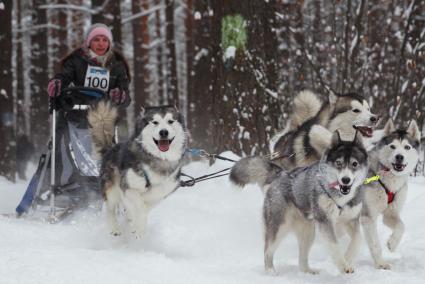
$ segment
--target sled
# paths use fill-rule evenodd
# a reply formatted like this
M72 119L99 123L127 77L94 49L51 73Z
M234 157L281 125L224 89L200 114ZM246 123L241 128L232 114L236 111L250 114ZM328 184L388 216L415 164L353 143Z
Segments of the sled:
M101 197L99 179L99 162L92 158L92 145L86 113L90 106L101 100L106 98L105 93L100 89L81 87L69 87L62 90L62 96L52 98L50 105L52 120L52 136L47 144L47 149L40 157L37 169L30 181L22 199L16 209L16 214L19 218L23 216L45 220L51 223L57 223L79 209L85 208L94 203L100 203Z

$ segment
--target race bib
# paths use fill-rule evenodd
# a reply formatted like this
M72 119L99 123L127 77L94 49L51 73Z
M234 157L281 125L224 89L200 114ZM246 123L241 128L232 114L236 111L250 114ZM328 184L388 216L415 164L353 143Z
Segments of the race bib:
M87 87L95 88L100 89L104 91L107 91L109 86L109 79L110 75L109 72L110 71L105 68L100 67L96 66L91 66L89 65L87 69L84 86Z

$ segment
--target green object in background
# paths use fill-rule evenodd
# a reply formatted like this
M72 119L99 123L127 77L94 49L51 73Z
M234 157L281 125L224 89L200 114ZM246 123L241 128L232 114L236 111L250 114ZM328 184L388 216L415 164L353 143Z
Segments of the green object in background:
M236 50L243 51L245 50L247 39L246 23L243 17L238 14L226 16L222 20L221 30L222 34L221 39L221 44L223 51L227 51L228 47L232 47L232 46L236 48Z

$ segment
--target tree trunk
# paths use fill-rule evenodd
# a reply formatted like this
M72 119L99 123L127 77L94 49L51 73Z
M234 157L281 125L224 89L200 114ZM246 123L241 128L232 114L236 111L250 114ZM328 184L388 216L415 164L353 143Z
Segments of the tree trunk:
M26 125L25 112L25 108L24 83L23 57L23 38L22 33L17 32L16 41L16 82L16 119L16 130L15 132L17 135L28 134L27 131L28 127ZM19 29L23 28L22 21L22 12L23 6L20 0L16 0L16 12L18 28Z
M121 13L120 2L122 1L111 1L112 5L111 9L111 13L113 16L112 23L112 31L114 42L114 48L117 50L122 52L122 46L123 48L122 39L121 18Z
M169 96L170 101L174 103L177 107L179 104L179 96L178 87L177 70L176 51L175 40L175 36L174 13L174 0L166 0L166 34L167 56L167 77L169 84L169 89L170 93Z
M306 49L304 29L303 26L304 22L302 9L304 1L293 1L290 5L290 14L292 15L291 24L293 32L293 37L296 43L296 47L294 57L295 57L294 76L295 74L294 83L294 89L297 90L304 88L307 75L307 69L305 57L302 51Z
M142 106L146 106L148 103L149 95L150 73L147 68L148 64L149 48L150 40L148 26L148 14L132 21L134 54L133 56L134 70L134 107L137 114ZM149 9L149 0L132 0L132 13L136 14Z
M34 7L32 25L39 28L32 30L31 39L31 70L30 75L31 105L30 122L31 138L33 139L36 149L43 149L49 136L48 122L48 96L46 91L46 87L48 82L48 76L47 72L48 68L47 48L47 29L45 26L47 23L46 10L37 8L42 5L47 3L43 0L34 0Z
M219 6L214 6L207 1L193 1L193 7L187 20L188 53L188 126L192 140L191 146L204 148L208 151L214 151L214 145L212 129L212 123L214 115L213 108L215 93L219 92L219 86L217 82L217 54L219 51L219 27L216 26L221 22ZM209 13L211 9L215 9L213 15Z
M85 23L88 19L86 13L79 11L72 10L68 10L68 17L67 21L69 21L67 26L68 32L67 30L68 40L68 48L67 53L74 49L79 48L83 44L84 36L84 27ZM83 6L83 0L63 0L67 4L72 4L78 6ZM84 21L81 19L85 18Z
M351 24L351 0L347 0L346 14L345 21L344 43L344 67L342 77L342 79L340 83L341 87L340 86L341 93L345 93L346 91L346 86L348 83L349 58L349 47Z
M155 35L158 42L156 49L156 57L157 65L156 69L157 73L157 91L158 101L157 99L159 105L168 104L167 87L165 82L164 65L163 57L164 53L163 42L163 34L161 30L162 23L161 19L161 15L162 11L160 9L155 12ZM163 0L157 0L155 5L161 5Z
M252 1L241 4L230 1L224 1L214 13L220 21L214 21L216 32L222 37L221 47L227 50L219 50L216 54L218 72L216 84L220 87L218 92L214 92L213 112L215 116L213 120L213 139L216 153L231 149L234 153L250 155L268 152L268 143L272 129L277 128L277 119L279 115L276 76L276 52L277 44L276 29L273 16L276 12L276 1L260 2ZM238 35L245 33L247 38L244 47L240 46L236 49L235 59L223 58L222 54L228 52L228 47L224 45L224 41L233 37L228 33L219 33L223 30L239 30ZM241 15L246 27L242 33L240 27L227 27L231 15L234 20L237 15ZM227 24L223 21L225 16Z
M53 66L53 74L60 72L60 66L61 61L69 52L67 42L67 35L68 31L66 27L67 27L67 11L62 9L52 10L51 17L51 23L53 26L50 33L50 37L52 38L52 42L51 47L52 51L50 55L50 59ZM57 0L57 4L66 4L66 0Z
M194 34L194 13L193 0L186 0L185 30L186 36L185 34L186 40L186 85L186 104L187 110L186 117L189 124L189 120L191 104L191 97L193 93L193 74L192 76L193 68L192 63L194 59L194 42L193 38Z
M92 15L92 24L98 23L102 23L108 26L112 26L112 33L114 41L114 47L118 50L122 50L122 41L121 20L121 16L120 1L108 1L104 7L102 6L105 2L105 0L92 0L92 9L99 9L98 13Z
M2 56L0 56L0 116L0 169L0 176L4 176L15 183L16 163L16 141L14 129L14 118L13 109L14 103L12 89L12 7L13 1L9 1L4 4L4 8L0 10L0 18L2 19L2 23L0 26L0 50L2 50Z
M358 57L360 50L361 44L364 38L364 28L363 19L365 4L366 0L361 0L356 10L358 13L354 21L354 29L355 33L354 42L352 45L350 57L351 70L350 71L350 86L351 90L357 90L360 88L361 74L364 64Z

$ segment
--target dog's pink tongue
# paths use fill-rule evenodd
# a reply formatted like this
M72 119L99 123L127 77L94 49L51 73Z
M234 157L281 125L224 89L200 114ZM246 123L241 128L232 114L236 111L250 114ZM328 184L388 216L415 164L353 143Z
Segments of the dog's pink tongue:
M366 132L369 137L372 137L373 135L373 129L372 128L368 128L367 127Z
M169 150L169 144L170 146L169 140L159 140L158 143L158 147L160 151L165 152Z

